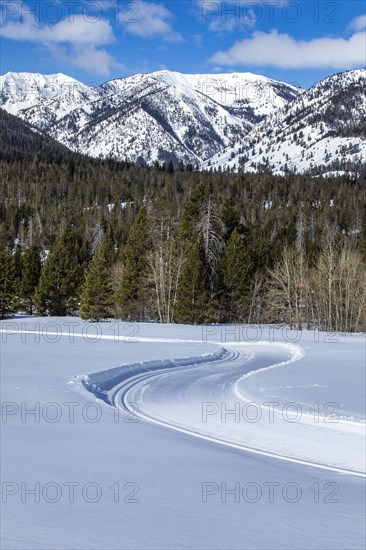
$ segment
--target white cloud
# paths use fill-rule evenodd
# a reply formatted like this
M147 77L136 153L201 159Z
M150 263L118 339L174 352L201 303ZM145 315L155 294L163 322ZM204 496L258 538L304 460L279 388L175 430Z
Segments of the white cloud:
M145 38L152 38L160 36L168 41L182 41L183 39L179 33L174 32L172 24L173 14L162 4L151 3L140 0L133 2L134 12L127 17L124 17L121 21L128 33Z
M307 41L303 40L297 40L286 34L279 33L275 30L269 33L255 31L251 38L242 40L233 45L229 50L216 52L211 59L211 63L229 66L239 65L250 66L270 66L285 69L327 68L344 69L366 65L366 57L365 44L366 36L365 32L356 33L348 39L338 38L320 38Z
M112 67L124 68L101 46L116 42L110 22L103 18L93 21L81 15L75 15L72 19L68 18L53 24L40 23L30 13L27 18L8 21L0 27L0 36L8 39L40 43L56 58L61 59L65 62L94 74L102 76L109 76Z
M113 31L109 22L102 19L95 22L90 22L81 15L77 15L71 20L65 19L53 25L41 24L30 18L23 22L8 22L0 28L0 35L8 39L50 43L59 43L66 42L74 44L83 44L104 45L114 41Z
M362 31L366 29L366 14L364 14L354 18L351 22L349 26L349 29L357 32Z
M234 30L238 30L241 26L245 26L243 22L233 16L226 16L223 20L219 17L211 20L208 27L208 30L217 33L230 32Z
M124 65L117 63L113 57L104 49L98 49L90 45L84 45L74 50L69 57L69 61L75 66L84 69L90 73L97 74L101 76L106 76L110 75L112 68L118 68L121 70L125 69Z

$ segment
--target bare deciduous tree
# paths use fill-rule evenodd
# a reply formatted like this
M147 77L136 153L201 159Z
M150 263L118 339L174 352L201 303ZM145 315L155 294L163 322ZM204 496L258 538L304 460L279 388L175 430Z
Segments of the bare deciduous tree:
M365 326L366 318L366 290L365 279L366 267L360 255L352 247L352 243L348 241L341 243L336 239L333 233L329 231L326 237L321 251L314 266L310 269L304 252L286 248L283 252L281 259L270 273L269 289L267 293L269 320L276 322L285 322L301 330L305 324L308 328L317 324L321 330L349 332L362 330Z
M311 283L314 290L313 294L315 314L320 325L324 330L353 331L361 330L365 320L366 308L365 267L359 254L352 249L350 243L346 243L341 247L332 237L328 237L317 263L312 273Z
M309 301L309 269L304 252L289 248L285 248L283 252L280 260L270 272L270 281L268 293L268 308L271 313L274 320L288 323L291 327L302 328L305 320L307 319L307 312Z
M250 300L248 306L248 315L247 322L248 324L255 323L261 323L265 314L265 308L266 294L265 290L266 286L266 280L264 276L261 272L257 271L254 276L251 287L250 296Z
M174 308L174 304L176 300L184 259L183 248L177 242L170 238L170 228L161 222L159 230L155 232L153 249L148 253L147 260L149 270L147 275L149 283L153 285L155 291L156 307L160 322L169 323L173 321Z
M202 244L209 269L209 273L211 285L211 296L212 298L214 282L217 275L217 267L219 259L224 247L224 241L222 236L225 231L225 226L211 197L209 197L202 208L200 214L198 225L198 232L200 243Z

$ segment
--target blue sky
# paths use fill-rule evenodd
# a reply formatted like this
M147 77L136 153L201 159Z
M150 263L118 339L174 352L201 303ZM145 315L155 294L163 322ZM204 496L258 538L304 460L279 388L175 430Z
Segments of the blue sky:
M249 71L306 87L333 73L366 66L366 0L298 0L242 0L221 2L212 0L174 0L158 1L132 0L128 2L113 0L2 0L0 9L1 73L12 71L24 71L45 73L62 72L86 83L100 83L106 80L141 72L151 72L165 68L188 73L242 72Z

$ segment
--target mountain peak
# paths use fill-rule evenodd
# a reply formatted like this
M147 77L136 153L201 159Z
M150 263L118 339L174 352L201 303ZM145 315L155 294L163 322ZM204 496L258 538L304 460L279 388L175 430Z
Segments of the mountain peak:
M47 74L28 72L14 72L10 71L0 77L0 83L12 81L15 82L23 82L27 83L34 82L44 83L45 84L58 81L61 82L72 82L81 84L80 82L73 78L62 73L57 73Z
M241 143L210 159L210 166L223 169L253 171L263 170L281 174L291 171L317 175L324 173L342 173L355 172L366 163L366 69L359 69L335 74L312 86L291 103L284 107L273 112L248 135Z
M287 172L302 171L317 174L321 168L339 169L365 161L361 151L365 149L365 116L366 110L365 69L349 71L331 76L305 91L292 85L248 72L201 74L187 74L164 69L151 73L141 73L109 81L96 88L89 87L62 73L43 75L36 73L8 73L1 78L0 105L10 113L17 115L71 149L96 157L111 157L116 159L148 164L170 160L232 170Z

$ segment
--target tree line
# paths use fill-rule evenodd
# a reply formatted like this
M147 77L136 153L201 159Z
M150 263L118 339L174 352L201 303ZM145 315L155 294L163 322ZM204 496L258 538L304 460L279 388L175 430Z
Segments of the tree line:
M366 269L364 236L356 232L348 235L333 223L320 229L310 214L310 210L300 206L292 222L292 235L272 229L272 237L256 224L252 227L243 220L238 205L229 197L221 204L216 201L205 183L199 183L191 190L177 218L173 205L164 200L141 205L133 217L124 245L117 247L113 224L99 229L92 242L92 249L76 224L66 227L50 251L41 250L37 244L26 247L2 248L0 259L2 263L0 313L3 318L18 310L45 315L80 315L85 319L97 321L114 317L131 321L154 321L164 323L284 323L299 329L317 327L322 330L361 331L366 329ZM124 210L135 207L125 205Z
M17 311L47 315L78 315L95 320L112 317L138 321L194 323L235 322L260 323L268 322L285 323L299 327L317 326L329 330L365 330L366 195L365 180L346 178L307 178L299 175L241 174L198 172L192 166L157 164L150 168L112 160L92 159L68 151L45 136L35 134L18 119L0 111L1 124L0 179L0 315L3 319Z

